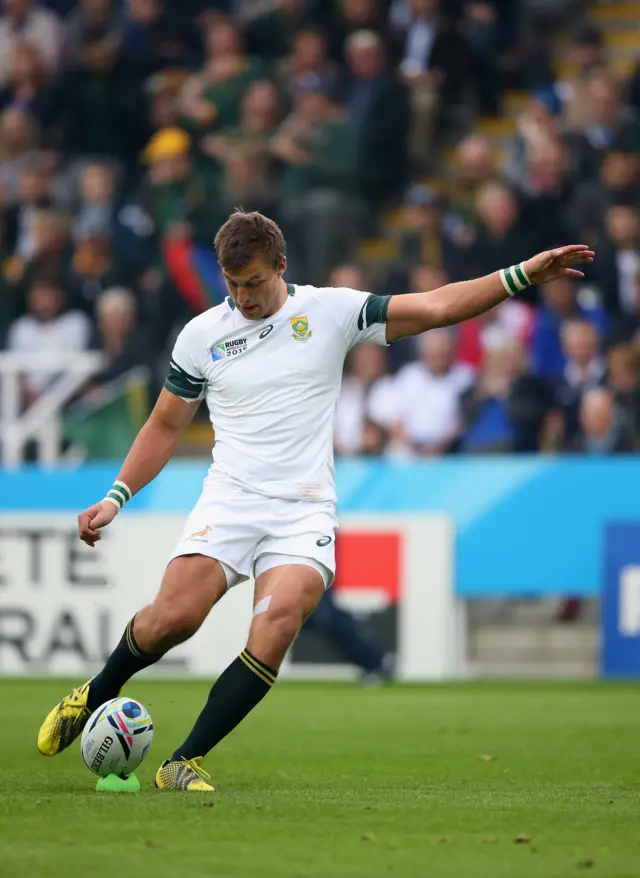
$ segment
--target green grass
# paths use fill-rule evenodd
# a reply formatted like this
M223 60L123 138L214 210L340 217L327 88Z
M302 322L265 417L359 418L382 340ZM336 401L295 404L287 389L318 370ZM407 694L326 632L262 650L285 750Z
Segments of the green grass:
M150 755L138 772L144 791L136 796L96 794L95 779L82 764L77 747L52 760L39 756L34 743L41 717L69 686L59 681L0 681L2 768L0 776L0 874L18 878L135 875L155 878L333 876L399 876L405 878L562 878L576 874L625 878L640 876L640 698L636 686L596 684L466 684L438 687L392 687L368 692L349 685L279 684L269 698L206 762L218 790L214 796L160 793L153 790L153 776L159 762L184 735L208 691L205 683L143 682L128 686L124 693L143 700L154 716L156 735Z

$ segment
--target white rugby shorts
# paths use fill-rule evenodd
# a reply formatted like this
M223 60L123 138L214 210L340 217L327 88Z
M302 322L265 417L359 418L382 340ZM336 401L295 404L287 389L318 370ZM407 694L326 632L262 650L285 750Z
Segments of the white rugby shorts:
M201 495L187 520L184 530L171 559L188 554L199 554L210 557L220 562L225 572L229 588L274 567L292 563L296 558L321 572L326 588L332 584L335 573L335 532L338 524L334 503L272 498L250 491L220 475L210 475L205 480Z

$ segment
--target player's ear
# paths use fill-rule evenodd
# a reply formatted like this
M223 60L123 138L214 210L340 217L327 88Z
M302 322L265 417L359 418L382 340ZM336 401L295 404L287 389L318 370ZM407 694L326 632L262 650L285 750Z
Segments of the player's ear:
M278 274L281 278L282 277L286 269L287 263L286 255L282 260L278 268Z

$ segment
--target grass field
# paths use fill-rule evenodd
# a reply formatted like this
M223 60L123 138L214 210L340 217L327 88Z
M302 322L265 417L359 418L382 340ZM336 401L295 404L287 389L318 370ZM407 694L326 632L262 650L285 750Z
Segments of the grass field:
M218 790L214 796L158 793L152 788L155 768L185 732L209 689L205 683L141 682L124 691L146 703L154 717L156 734L150 755L138 772L144 791L137 796L96 794L95 779L81 762L77 746L53 760L38 755L34 741L41 718L69 686L59 681L0 681L2 768L0 775L0 874L22 878L133 875L155 878L333 876L387 876L445 878L556 878L584 874L614 878L637 878L640 873L640 699L636 686L594 684L466 684L438 687L392 687L368 692L349 685L279 684L262 706L206 761Z

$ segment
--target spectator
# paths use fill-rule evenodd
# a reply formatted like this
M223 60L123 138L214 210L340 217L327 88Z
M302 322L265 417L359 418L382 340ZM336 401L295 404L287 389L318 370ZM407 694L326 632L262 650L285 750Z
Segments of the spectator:
M32 163L35 157L37 144L37 127L33 118L29 113L17 107L9 107L0 116L0 185L5 206L14 206L18 197L18 182L21 169L27 165Z
M516 298L512 298L483 315L465 322L459 327L457 357L460 362L467 364L475 370L482 370L494 350L510 350L516 347L527 348L535 317L532 308Z
M55 107L60 120L60 141L57 145L65 158L77 155L99 157L127 161L138 142L137 132L140 121L135 112L137 105L135 93L127 83L119 49L106 30L95 31L91 30L82 35L78 63L64 70L55 86Z
M409 86L413 116L413 129L411 135L411 154L414 159L422 163L429 158L436 130L450 118L452 109L458 106L462 98L464 88L468 81L468 49L460 33L439 14L440 0L409 0L409 15L401 34L403 42L403 55L399 70L403 81Z
M283 188L282 217L287 228L292 277L303 278L320 287L325 282L331 267L347 257L357 232L356 224L361 212L355 189L357 165L357 148L356 131L335 99L328 83L313 79L306 84L297 97L293 112L282 124L273 141L273 153L283 166Z
M73 238L75 247L71 265L71 281L76 292L76 302L77 306L93 315L98 296L106 289L123 281L122 270L115 257L110 221L87 216L82 223L75 225Z
M24 164L19 173L18 180L18 198L15 206L5 213L5 231L8 242L15 256L27 261L33 257L36 246L34 228L37 215L44 209L53 208L53 180L47 164L41 155L35 154L32 159Z
M267 63L281 59L291 51L296 52L295 44L300 33L310 33L309 28L318 25L322 17L314 13L313 4L302 0L270 0L260 3L250 1L241 5L235 20L244 30L248 51L252 54L261 56ZM307 72L322 73L322 70L308 70Z
M291 54L278 62L275 69L275 78L281 92L291 101L297 92L300 85L310 76L321 77L329 81L337 79L338 65L328 58L327 40L322 33L312 30L303 30L296 33L292 38Z
M561 335L566 364L562 378L555 382L558 403L564 417L565 442L570 445L574 440L578 424L578 414L583 396L587 390L603 385L606 377L606 364L601 355L600 346L600 338L594 324L581 318L572 318L564 323Z
M346 368L336 414L335 445L336 453L342 455L378 455L383 452L388 440L388 431L394 421L395 407L394 381L388 374L388 363L385 349L374 345L358 345L350 355Z
M0 112L9 107L14 106L28 112L41 126L46 124L50 121L51 111L51 90L46 83L46 73L39 50L33 45L29 43L15 43L12 49L6 85L0 91Z
M63 289L53 281L37 281L30 287L27 298L27 313L15 321L9 330L7 347L9 351L32 354L68 352L86 350L89 345L91 333L91 323L86 315L77 311L65 311ZM57 374L55 371L42 371L35 369L25 369L25 377L23 389L25 405L30 405L55 378Z
M569 48L568 59L573 68L573 76L565 82L558 83L558 89L563 105L563 125L567 131L584 131L589 121L587 109L589 100L589 79L606 68L606 58L602 35L598 29L590 25L582 25L574 32Z
M115 46L120 45L123 35L123 19L121 10L114 0L81 0L68 18L66 26L67 43L66 48L67 60L74 65L81 63L83 49L87 36L98 33L103 34L106 39Z
M432 189L422 184L411 184L406 191L400 213L401 230L400 237L403 262L408 266L415 266L422 263L447 269L455 267L455 250L449 237L445 232L444 205L443 199Z
M610 206L605 215L605 237L600 241L598 262L588 274L599 288L604 305L609 313L621 317L617 321L617 335L624 335L623 325L626 317L631 318L631 325L639 310L637 294L637 279L640 272L640 217L637 206L632 203L625 202Z
M358 130L358 164L360 171L360 189L366 200L377 208L401 192L406 178L406 151L409 122L409 111L406 90L386 68L386 52L382 39L375 31L355 31L346 41L345 51L350 79L347 88L347 109Z
M633 432L636 446L640 437L640 353L637 347L630 344L619 344L610 349L608 355L608 385L614 396L616 405L625 413L628 424Z
M360 291L366 290L366 286L362 269L358 265L346 263L337 266L332 270L329 279L329 286L337 288L341 288L352 289Z
M50 210L39 210L32 212L29 218L28 235L29 244L28 256L22 257L15 254L6 259L2 267L1 295L4 300L5 308L13 319L20 316L24 311L28 291L38 279L48 279L61 283L67 288L69 273L69 258L68 221L63 214Z
M475 239L468 248L460 248L461 261L464 265L463 272L465 276L480 276L520 262L528 252L535 252L541 249L541 237L540 230L527 224L515 195L508 187L496 182L487 184L478 191L475 204L477 216ZM519 300L524 301L535 302L537 294L534 287L519 295Z
M275 133L279 122L280 110L278 96L275 86L267 80L259 80L250 85L242 100L239 123L236 127L229 128L203 138L199 144L201 152L224 165L240 150L250 151L256 154L262 153L262 159L267 157L269 142Z
M509 145L506 178L515 186L522 186L526 189L528 184L529 168L532 152L549 143L557 141L560 135L558 120L553 111L553 107L539 96L533 95L527 102L524 108L517 118L517 133Z
M335 11L329 20L328 27L332 40L332 56L337 62L342 62L343 58L344 48L349 37L354 33L361 30L371 30L384 36L386 30L383 13L384 3L379 0L338 0L335 4Z
M437 329L419 336L419 360L403 367L398 373L394 387L396 403L396 417L393 432L395 442L421 456L436 456L451 450L460 435L462 424L460 401L463 393L471 387L475 375L469 366L455 363L455 336L449 329Z
M616 143L636 152L640 150L640 123L633 113L623 105L621 83L613 76L606 73L599 73L590 79L587 88L586 111L586 123L581 133L571 135L569 142L572 151L574 164L581 176L589 178L595 177L604 152Z
M576 229L581 240L599 241L605 231L605 219L608 209L627 200L631 203L640 204L640 180L638 155L621 144L614 142L611 148L605 152L599 171L598 178L584 180L577 186L571 206L571 225Z
M607 454L632 451L634 447L633 438L624 413L616 404L612 392L604 386L590 389L584 393L580 406L580 427L572 450L593 454Z
M202 70L186 81L182 95L182 111L184 124L194 135L201 135L237 125L242 99L248 87L261 76L262 70L259 62L245 54L240 31L232 22L221 22L208 29L206 36L206 58Z
M509 410L508 402L515 380L524 370L524 351L517 343L502 347L496 347L489 352L482 372L476 384L462 396L462 410L465 424L460 443L460 450L469 453L508 452L514 448L515 430Z
M36 47L42 59L45 68L48 73L56 73L61 59L64 33L61 21L56 14L48 9L38 6L31 0L4 0L2 17L0 21L0 86L6 85L9 79L12 51L15 45L21 43L28 43Z
M188 17L179 14L173 5L162 0L127 0L125 16L122 29L122 61L127 73L127 79L136 91L148 77L166 68L191 68L196 64L200 54L200 40ZM109 19L100 26L99 31L105 39L117 39L117 33L113 29L113 24Z
M150 212L160 232L166 232L173 224L188 222L193 237L209 246L217 229L217 216L212 215L211 206L215 204L219 185L219 173L203 165L196 165L190 155L191 139L186 132L178 128L170 128L157 131L146 146L145 159L149 167L148 175Z
M593 323L600 335L604 337L607 327L607 318L603 309L598 305L588 308L579 303L577 282L565 276L549 283L541 288L541 303L535 314L531 340L532 363L535 373L543 377L558 378L563 374L566 367L566 358L561 339L563 325L566 321L577 318Z
M118 377L136 366L151 363L152 355L149 344L149 335L147 330L137 325L136 314L137 309L135 297L128 289L121 287L111 287L101 293L96 302L96 322L99 347L106 357L107 362L104 369L93 379L92 384L101 384Z
M468 246L473 240L473 228L476 219L475 206L477 195L481 188L496 178L496 172L490 146L486 139L476 134L471 134L459 142L455 150L452 164L453 174L448 187L450 208L447 218L446 227L451 238L460 246ZM457 279L460 268L453 276Z
M527 223L539 232L539 247L559 246L564 240L573 240L575 232L571 225L570 203L573 193L573 183L569 171L568 152L563 142L559 139L542 139L530 151L526 168L521 184L521 190L526 197L525 212Z

